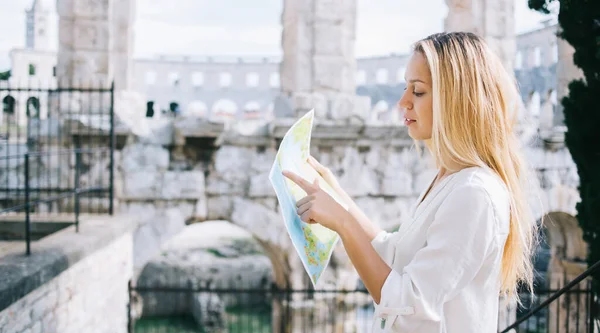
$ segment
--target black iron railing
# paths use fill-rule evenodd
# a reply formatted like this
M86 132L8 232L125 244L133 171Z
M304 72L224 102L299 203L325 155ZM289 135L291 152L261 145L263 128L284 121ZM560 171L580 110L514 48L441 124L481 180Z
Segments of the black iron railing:
M513 333L572 332L599 333L598 301L593 292L592 286L597 282L591 275L600 271L600 260L590 267L584 272L558 290L547 290L535 291L533 300L527 293L522 293L522 299L526 305L525 309L519 309L516 320L499 333Z
M372 319L374 311L372 299L365 289L343 290L314 290L282 289L275 286L267 287L242 287L239 283L228 287L213 287L205 285L176 287L134 286L130 284L129 333L176 332L228 332L232 333L289 332L293 331L304 332L371 332Z
M0 120L0 241L24 240L26 244L26 253L30 254L32 241L72 224L78 232L81 214L105 213L112 214L114 209L114 151L115 147L114 116L114 87L86 88L37 88L39 84L32 88L0 86L0 100L2 104L2 112Z

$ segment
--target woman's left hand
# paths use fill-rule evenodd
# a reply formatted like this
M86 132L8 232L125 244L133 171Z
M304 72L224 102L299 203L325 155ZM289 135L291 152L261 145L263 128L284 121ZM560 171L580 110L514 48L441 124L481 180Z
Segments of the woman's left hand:
M312 184L296 174L289 171L283 171L283 175L298 185L308 194L296 203L298 215L301 217L301 220L307 223L318 223L329 229L339 233L345 221L350 215L346 209L345 209L320 187L318 181L318 177L313 184Z

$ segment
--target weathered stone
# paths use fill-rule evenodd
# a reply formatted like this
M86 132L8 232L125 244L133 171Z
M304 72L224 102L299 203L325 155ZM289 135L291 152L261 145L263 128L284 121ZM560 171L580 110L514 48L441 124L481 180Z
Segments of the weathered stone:
M123 192L124 198L131 199L153 199L159 197L159 190L161 187L162 178L160 173L156 171L142 169L141 170L125 172L124 177L124 190Z
M140 225L134 235L134 267L141 268L149 260L157 254L162 244L181 231L185 227L186 213L180 207L173 207L163 210L157 210L156 213L147 220L142 220ZM192 207L190 205L188 214L191 214Z
M250 186L248 196L252 198L257 197L261 197L274 196L275 193L269 178L269 172L266 172L253 176L250 181Z
M381 193L386 196L400 196L411 195L413 192L412 175L406 172L402 171L397 171L395 175L389 176L384 177L381 182Z
M415 194L418 194L426 190L426 189L431 183L435 177L437 173L437 170L427 169L429 170L424 170L417 174L414 181L414 190Z
M282 247L288 246L289 238L286 234L284 223L281 216L276 212L272 211L261 205L241 198L237 197L233 199L233 211L231 217L231 222L247 230L257 238L264 242Z
M225 308L224 303L217 294L211 293L196 293L192 295L191 306L191 313L199 327L202 327L204 332L221 332L225 327Z
M140 144L134 144L128 145L123 149L122 156L122 169L125 171L137 172L139 170L166 170L169 164L169 151L166 149L158 145L143 144L139 143Z
M207 218L210 220L230 220L233 208L233 204L231 196L208 196L207 201Z
M219 174L237 174L246 171L252 160L255 152L250 148L227 146L223 146L216 152L214 165L215 171Z
M245 195L248 184L247 173L246 174L243 169L234 173L232 172L225 175L219 175L212 173L206 178L206 194L211 196L222 195Z
M194 210L193 215L194 219L202 221L206 220L208 217L208 202L207 198L203 194L197 201L194 207Z
M343 175L339 180L341 187L351 196L355 196L378 195L380 191L380 186L378 177L376 173L365 165L362 158L356 149L354 148L347 147L344 151L343 159L341 164L341 168L343 171Z
M161 198L170 200L175 199L195 199L204 195L204 173L201 171L166 171L163 176Z

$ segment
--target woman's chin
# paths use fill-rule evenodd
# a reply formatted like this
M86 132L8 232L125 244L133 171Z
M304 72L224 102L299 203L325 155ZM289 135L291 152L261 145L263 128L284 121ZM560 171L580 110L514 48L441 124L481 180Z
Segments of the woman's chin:
M413 140L422 141L431 139L431 135L427 135L424 133L423 133L417 128L413 126L408 126L408 133L409 135Z

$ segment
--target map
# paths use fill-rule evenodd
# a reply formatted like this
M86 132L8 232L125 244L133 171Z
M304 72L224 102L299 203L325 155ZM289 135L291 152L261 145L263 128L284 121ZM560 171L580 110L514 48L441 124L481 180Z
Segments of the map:
M282 174L283 170L291 171L312 183L318 176L320 187L345 208L348 209L348 205L340 197L307 161L310 154L310 142L315 110L311 110L294 124L286 133L279 148L270 173L270 180L277 196L287 230L294 246L315 288L319 278L327 267L334 249L339 239L337 233L316 223L310 224L303 222L297 212L296 202L306 196L306 192L301 188Z

